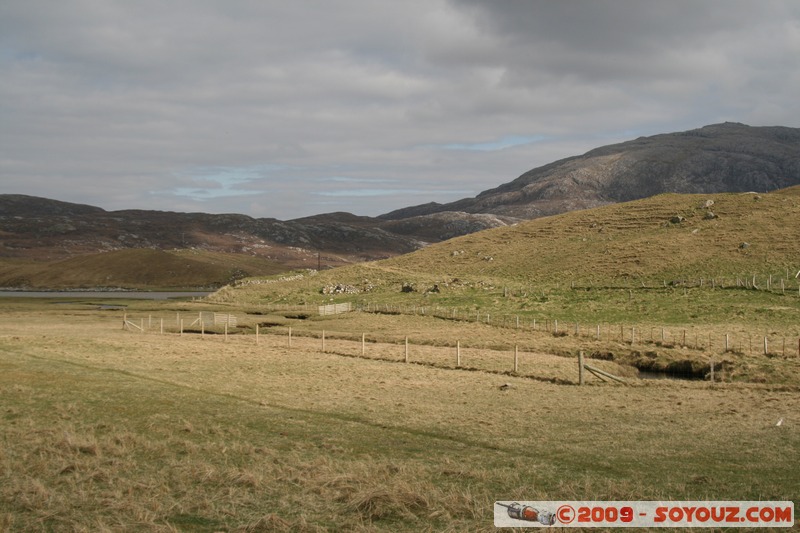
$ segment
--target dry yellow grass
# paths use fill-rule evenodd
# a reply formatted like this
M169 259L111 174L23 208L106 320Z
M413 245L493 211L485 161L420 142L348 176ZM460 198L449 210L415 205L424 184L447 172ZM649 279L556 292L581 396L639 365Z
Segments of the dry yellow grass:
M0 458L0 523L7 530L278 531L436 531L490 530L494 499L799 499L800 477L794 457L800 446L800 396L794 389L755 385L684 382L640 382L630 387L595 384L584 388L523 377L402 363L404 344L368 344L368 351L390 361L359 358L360 340L330 339L329 350L349 354L321 353L320 338L297 337L289 350L284 335L247 336L142 334L121 330L121 313L66 306L48 310L6 307L0 317L0 416L4 417ZM575 360L541 353L526 353L522 362L553 374L567 376ZM463 360L488 359L478 364L509 366L511 354L470 347ZM429 344L412 346L411 358L439 364L440 353L455 353Z

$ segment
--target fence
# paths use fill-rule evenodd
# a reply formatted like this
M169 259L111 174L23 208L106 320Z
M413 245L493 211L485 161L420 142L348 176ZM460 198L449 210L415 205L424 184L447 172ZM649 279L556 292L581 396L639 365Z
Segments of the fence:
M287 350L293 349L305 352L317 351L351 357L420 364L441 368L477 370L489 373L519 376L555 383L575 383L575 351L558 349L556 353L543 353L540 342L534 338L502 348L489 348L479 341L477 346L467 346L461 341L411 343L409 336L401 335L368 338L366 333L355 334L329 331L304 331L299 335L290 327L270 328L265 335L256 323L253 336L246 334L252 330L249 326L240 327L236 334L237 344L253 342ZM585 379L584 370L590 375L604 381L624 381L618 374L621 367L612 361L603 361L601 351L600 358L592 357L592 364L588 365L579 357L578 383ZM164 319L148 319L129 320L125 317L123 328L142 333L159 328L160 333L164 334ZM710 365L710 380L714 381L714 355L704 353L703 357ZM542 334L551 335L561 326L552 321L552 331L539 330ZM229 340L228 324L224 323L224 342ZM630 343L636 343L636 328L632 328ZM662 339L668 339L667 331L663 329L658 332ZM194 320L201 324L200 335L206 335L199 316ZM762 348L769 354L767 337ZM587 348L584 342L580 349L581 357ZM733 351L730 344L726 344L726 351ZM798 356L800 356L800 339L798 339ZM703 373L695 375L694 379L702 377ZM730 343L730 336L726 335L726 341ZM181 326L184 321L177 316ZM619 334L626 333L623 327ZM184 335L182 326L179 333ZM707 374L708 368L702 372Z
M508 350L466 346L460 341L448 344L415 344L407 337L392 341L370 337L365 333L358 335L324 330L317 332L306 331L299 335L290 328L282 328L278 333L271 327L268 334L256 325L255 335L216 335L217 342L234 347L254 343L260 347L276 350L285 350L287 355L298 352L310 353L315 352L386 362L413 364L445 369L478 371L490 374L516 376L557 384L576 384L574 358L541 353L518 346ZM164 319L126 320L132 324L138 323L145 326L141 329L125 327L137 333L157 333ZM610 369L619 368L614 362L596 361ZM177 337L174 332L162 336L165 342ZM194 336L207 342L211 337L206 333ZM154 329L148 330L147 323L154 323Z
M226 339L228 334L228 328L237 326L238 321L236 316L232 314L211 312L199 312L193 320L187 324L187 319L181 318L180 312L176 314L176 328L182 336L185 328L190 328L195 326L199 326L202 334L206 333L206 326L223 326ZM147 327L143 318L137 323L133 320L129 320L126 312L123 317L123 329L128 330L135 330L143 333L147 330L153 330L153 316L149 315L147 321ZM165 322L163 317L158 319L159 333L163 334Z
M679 327L644 326L613 324L601 324L585 325L578 322L566 322L555 319L522 319L518 316L508 316L494 317L490 314L481 312L462 312L456 309L445 309L437 307L374 305L366 304L361 309L366 312L397 314L415 314L459 321L478 322L500 328L523 330L558 337L573 337L579 339L623 344L629 346L676 348L701 351L707 354L715 352L748 355L780 356L785 357L795 354L800 358L800 339L792 335L760 335L746 332L732 333L711 332ZM199 325L202 335L208 326L224 326L225 335L238 325L237 317L232 314L209 312L201 312L190 322L176 314L176 328L182 333L184 329ZM143 318L136 322L127 319L127 314L123 320L123 329L145 331ZM322 315L322 307L339 308L340 312L353 311L352 303L319 307ZM149 316L147 329L153 330L153 317ZM159 323L160 331L164 331L164 318ZM324 314L332 314L336 309L332 309Z
M353 305L348 302L347 303L333 304L321 306L318 307L318 311L320 316L333 315L347 312L351 312L353 309Z

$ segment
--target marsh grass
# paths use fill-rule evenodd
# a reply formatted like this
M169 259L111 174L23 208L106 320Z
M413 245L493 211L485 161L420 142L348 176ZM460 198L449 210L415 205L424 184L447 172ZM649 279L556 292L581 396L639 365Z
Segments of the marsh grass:
M139 334L122 331L116 311L17 304L0 314L0 477L0 525L8 531L335 531L490 531L494 499L798 499L800 472L794 458L800 446L800 399L795 389L770 385L644 382L627 387L596 384L584 387L546 382L521 376L440 368L438 345L413 346L412 356L432 364L403 364L403 344L375 342L369 349L386 351L376 360L348 355L360 349L360 339L331 339L333 353L321 353L317 337L298 337L290 351L282 335L268 335L256 346L253 337ZM487 371L491 356L484 348L465 348L464 361L486 358ZM510 353L504 351L496 364L508 367ZM425 330L418 318L404 317L411 324ZM549 355L555 363L573 359Z

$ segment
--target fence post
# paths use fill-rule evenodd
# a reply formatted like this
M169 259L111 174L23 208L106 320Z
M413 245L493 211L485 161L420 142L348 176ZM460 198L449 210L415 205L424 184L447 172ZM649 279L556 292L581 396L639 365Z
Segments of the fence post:
M228 337L228 326L227 321L224 325L224 339L227 343Z
M365 333L362 333L361 342L361 355L362 357L365 356Z
M726 354L729 350L729 334L726 333L725 336L725 347L724 351Z
M714 365L714 361L713 358L710 362L710 382L713 383L714 381L714 369L715 371Z
M516 373L518 370L518 345L515 344L514 349L514 372Z
M763 344L764 346L764 355L768 355L768 339L765 335Z
M180 326L180 336L183 336L183 322L182 318L179 322Z
M459 367L461 366L461 354L460 345L460 341L461 340L457 341L456 352L457 357L456 366ZM799 340L799 350L800 348L800 338Z
M259 324L256 324L255 333L255 337L256 345L260 344L259 343Z
M405 340L405 363L408 363L409 361L409 349L408 338L406 335Z
M160 334L163 335L164 331L163 318L161 318L160 321Z
M322 330L322 352L325 352L325 330Z
M292 338L292 330L290 326L288 329L288 347L291 348Z
M143 335L144 331L144 320L142 319L140 319L140 331Z
M584 385L584 353L583 351L579 351L578 361L579 373L579 385Z

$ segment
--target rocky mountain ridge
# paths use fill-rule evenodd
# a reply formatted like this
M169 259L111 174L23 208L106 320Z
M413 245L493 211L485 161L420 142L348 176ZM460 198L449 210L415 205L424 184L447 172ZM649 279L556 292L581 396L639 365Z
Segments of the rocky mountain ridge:
M265 258L290 268L334 266L404 254L433 243L534 218L653 196L662 193L764 192L800 184L800 129L783 127L752 127L735 123L723 123L684 132L657 135L602 147L531 170L514 180L469 198L446 204L430 203L401 209L375 218L343 213L329 213L286 221L235 214L182 213L140 210L106 211L98 207L14 194L0 195L0 259L53 261L98 252L142 248L162 250L190 249L241 254Z
M683 132L656 135L594 149L580 156L566 158L528 171L512 181L481 193L477 196L446 204L429 203L398 210L381 216L386 221L450 211L491 214L522 219L530 219L648 197L664 193L767 192L800 184L800 129L777 126L771 127L753 127L737 123L722 123Z
M84 254L133 248L174 249L196 249L261 256L293 267L302 266L334 266L347 263L383 258L416 250L428 243L505 224L500 217L459 213L444 213L399 221L386 221L343 213L333 213L287 221L234 214L183 213L140 210L106 211L97 207L23 195L0 195L0 257L48 260L55 260Z

